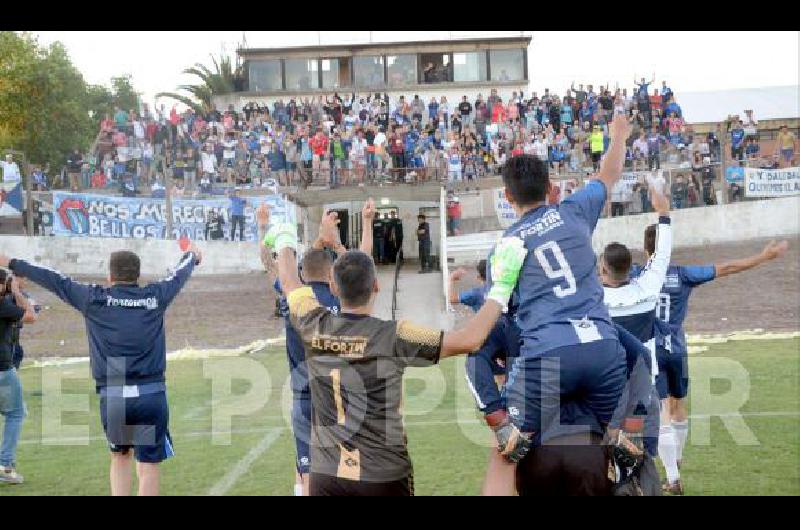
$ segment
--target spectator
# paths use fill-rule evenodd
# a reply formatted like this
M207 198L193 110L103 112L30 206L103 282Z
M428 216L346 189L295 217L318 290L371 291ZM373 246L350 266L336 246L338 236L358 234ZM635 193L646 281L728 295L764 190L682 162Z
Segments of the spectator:
M654 126L647 137L648 163L648 168L651 172L655 169L660 169L660 154L661 144L666 142L665 138L660 134L655 126Z
M12 154L8 154L5 156L5 160L2 164L3 174L3 182L21 182L21 176L19 168L17 164L14 160Z
M796 149L797 140L793 132L789 132L787 125L782 125L778 134L776 143L777 147L775 155L777 159L779 155L780 165L781 168L791 167L793 162L794 156Z
M464 95L460 104L458 108L460 115L462 124L465 126L471 125L472 121L472 112L473 108L471 103L468 100L466 95Z
M744 143L745 133L742 120L737 120L730 132L731 140L731 157L735 160L743 161L744 155Z
M633 149L633 170L644 170L647 165L649 165L649 160L648 156L649 152L648 143L645 133L641 132L638 138L634 142L632 147Z
M754 118L752 109L749 109L745 111L746 118L743 122L743 126L746 138L747 139L753 138L757 140L758 138L758 129L757 131L758 124L757 120Z
M244 210L247 205L248 207L248 201L238 195L239 188L236 187L231 190L229 198L230 204L230 211L231 227L230 240L235 241L236 228L239 227L239 241L244 241L244 231L245 217Z
M205 240L220 240L224 239L224 220L217 211L211 210L208 215L208 219L205 225Z
M599 171L601 158L604 151L604 136L603 131L600 125L595 125L590 137L591 158L593 165L593 171L595 172Z
M81 183L80 181L82 168L84 163L83 156L78 148L74 149L67 159L67 169L70 183L71 191L76 192L80 191L81 187Z
M674 209L681 209L685 207L687 202L688 187L683 175L677 174L671 188L671 194L673 206Z
M417 235L419 247L420 270L419 273L425 273L432 272L431 253L431 242L430 225L427 223L425 214L418 214L418 220L419 224L417 230Z

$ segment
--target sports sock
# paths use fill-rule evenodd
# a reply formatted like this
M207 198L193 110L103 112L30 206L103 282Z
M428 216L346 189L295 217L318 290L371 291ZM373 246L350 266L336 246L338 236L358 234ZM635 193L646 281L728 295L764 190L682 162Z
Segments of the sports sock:
M294 486L294 496L303 496L303 488L302 484L297 484L297 482Z
M658 443L658 453L666 472L667 480L671 483L677 481L680 477L677 465L677 446L675 432L671 424L660 426L660 433Z
M682 461L683 451L686 441L688 434L688 420L682 421L673 421L672 424L674 430L677 443L676 461Z

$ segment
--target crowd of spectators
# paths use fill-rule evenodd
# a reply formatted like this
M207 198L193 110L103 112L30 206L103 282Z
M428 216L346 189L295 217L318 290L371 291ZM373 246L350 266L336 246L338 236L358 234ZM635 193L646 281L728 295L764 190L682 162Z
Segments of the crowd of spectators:
M608 143L608 124L619 114L633 120L635 131L628 145L626 165L629 170L658 170L665 164L687 170L683 182L671 182L680 198L675 206L708 203L715 192L703 183L719 172L722 135L729 135L732 158L757 163L759 152L757 122L749 110L744 121L731 116L723 133L722 124L708 134L696 134L686 122L673 90L663 80L660 88L651 90L654 81L641 78L632 89L572 84L563 96L545 92L499 94L497 89L452 103L445 96L425 98L419 96L390 98L387 93L324 95L277 101L265 107L252 102L237 111L232 105L222 113L214 107L202 114L189 108L180 114L174 106L168 112L163 104L153 112L146 103L140 111L117 109L102 120L96 147L85 157L77 149L67 160L68 185L72 190L112 188L127 196L148 193L156 197L165 195L165 172L171 172L174 195L224 193L224 188L322 185L332 187L376 182L473 181L495 174L508 158L524 152L548 159L555 177L583 176L597 170ZM48 185L46 171L35 167L35 184L40 190ZM630 192L644 193L647 183L643 182ZM793 145L795 140L787 135L782 144Z

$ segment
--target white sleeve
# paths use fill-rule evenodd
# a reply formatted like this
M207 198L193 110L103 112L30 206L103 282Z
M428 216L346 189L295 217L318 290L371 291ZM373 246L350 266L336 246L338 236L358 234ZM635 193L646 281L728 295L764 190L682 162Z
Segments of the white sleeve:
M646 265L641 275L630 283L637 284L641 292L643 299L658 296L663 286L671 258L672 240L671 224L659 222L657 229L655 252Z

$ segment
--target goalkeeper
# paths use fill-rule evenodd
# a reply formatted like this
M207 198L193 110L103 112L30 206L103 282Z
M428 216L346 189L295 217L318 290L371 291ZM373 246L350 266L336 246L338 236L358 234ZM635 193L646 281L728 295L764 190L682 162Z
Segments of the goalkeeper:
M280 282L287 297L292 323L304 342L314 411L311 445L310 495L413 495L413 473L406 445L400 410L403 372L406 366L430 366L445 357L474 352L485 341L509 299L527 252L519 238L503 238L495 249L490 264L494 281L483 307L463 328L452 332L444 332L404 321L396 322L380 320L371 316L379 286L372 257L361 251L349 251L339 256L334 265L332 287L341 302L341 313L334 314L318 304L311 290L303 285L298 276L295 252L297 242L296 227L288 223L271 227L264 242L278 253L277 263ZM509 425L497 432L508 452L524 455L529 441ZM338 232L333 214L323 217L320 236L323 241L337 242Z

